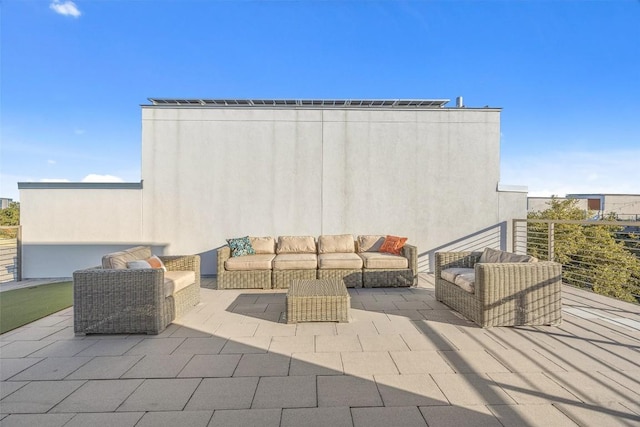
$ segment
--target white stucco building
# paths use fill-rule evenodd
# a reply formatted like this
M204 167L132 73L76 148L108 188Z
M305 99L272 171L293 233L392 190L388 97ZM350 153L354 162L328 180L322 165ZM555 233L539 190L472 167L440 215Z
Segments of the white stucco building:
M588 193L590 194L568 194L564 197L557 197L556 200L562 200L571 199L576 200L576 206L588 212L592 215L600 217L614 213L616 217L621 220L631 220L638 221L640 218L640 195L634 194ZM529 197L527 200L527 208L528 212L543 211L550 207L551 197Z
M142 182L121 184L43 183L19 183L24 262L23 277L69 277L73 270L99 264L103 253L139 244L151 244L158 253L171 254L195 253L202 255L202 274L216 274L215 252L228 238L249 235L258 236L344 234L391 234L407 236L420 252L420 270L429 271L431 255L437 250L492 247L508 248L508 220L527 216L526 188L500 185L500 108L445 107L449 100L185 100L151 99L150 105L142 105Z

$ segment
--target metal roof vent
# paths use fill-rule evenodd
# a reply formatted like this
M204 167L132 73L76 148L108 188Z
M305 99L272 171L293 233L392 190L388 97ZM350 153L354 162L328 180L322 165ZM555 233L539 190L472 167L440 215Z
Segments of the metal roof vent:
M456 99L456 107L459 108L464 108L463 96L458 96Z

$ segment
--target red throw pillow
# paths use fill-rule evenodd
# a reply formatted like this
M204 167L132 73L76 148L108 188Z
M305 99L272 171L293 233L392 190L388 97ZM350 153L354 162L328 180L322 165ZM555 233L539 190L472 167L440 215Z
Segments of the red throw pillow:
M384 252L393 254L400 255L403 247L408 238L404 237L393 236L387 235L383 243L380 248L380 252Z

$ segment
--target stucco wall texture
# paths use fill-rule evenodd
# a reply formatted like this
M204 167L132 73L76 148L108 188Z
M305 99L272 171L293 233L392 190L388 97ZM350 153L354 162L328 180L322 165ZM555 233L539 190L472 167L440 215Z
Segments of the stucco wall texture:
M498 246L508 249L506 228L512 218L526 218L526 192L499 192L500 110L487 108L429 108L212 107L142 105L142 188L138 190L89 190L91 195L79 197L79 189L59 190L68 193L56 196L56 204L65 203L64 211L78 214L58 217L59 227L36 226L42 213L31 211L37 201L53 190L21 189L22 208L28 211L23 222L24 249L37 242L67 243L70 251L74 245L95 243L85 258L69 261L56 271L40 261L42 250L25 263L24 277L67 276L75 269L99 264L101 251L138 242L152 245L164 254L196 253L202 255L202 274L216 274L215 251L230 238L248 235L257 236L344 234L394 234L408 237L410 243L418 246L421 270L429 271L431 254L437 250ZM106 215L99 206L114 203L123 205ZM488 233L494 237L477 239ZM103 232L115 227L116 233Z

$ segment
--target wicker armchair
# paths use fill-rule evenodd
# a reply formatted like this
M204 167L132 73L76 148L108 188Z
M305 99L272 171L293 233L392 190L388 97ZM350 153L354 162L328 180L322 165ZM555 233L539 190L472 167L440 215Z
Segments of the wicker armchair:
M558 263L545 261L533 262L480 263L481 252L446 252L436 253L435 272L435 283L436 299L447 305L482 327L529 325L558 325L561 321L561 284L562 266ZM471 293L441 277L441 272L448 268L473 268L475 272L475 291Z
M136 333L158 334L171 322L200 302L200 257L196 255L187 256L164 256L160 257L168 271L193 271L195 275L195 282L167 296L164 271L160 269L108 269L96 267L73 272L74 290L74 332L79 335L91 333L109 334Z

